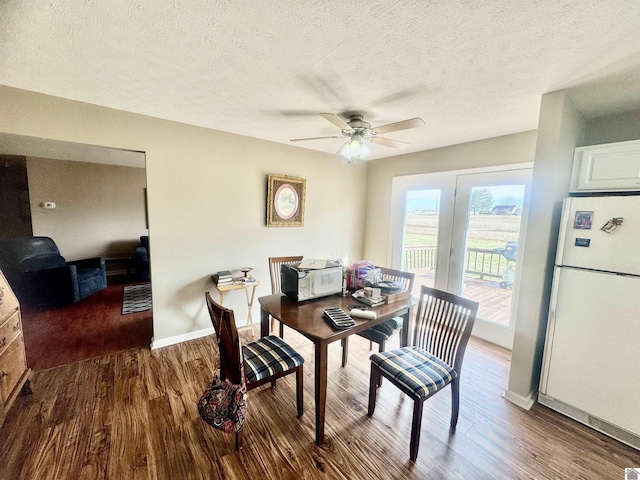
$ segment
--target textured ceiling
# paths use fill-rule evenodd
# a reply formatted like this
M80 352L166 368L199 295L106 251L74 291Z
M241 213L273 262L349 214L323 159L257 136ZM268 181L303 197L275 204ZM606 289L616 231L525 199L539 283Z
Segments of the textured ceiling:
M384 135L411 144L404 153L534 129L537 125L541 94L573 86L572 97L589 118L640 108L640 3L636 0L479 0L438 1L416 0L325 1L321 0L262 1L56 0L4 0L0 2L0 84L287 144L289 139L337 134L339 129L319 116L318 112L360 112L375 126L418 116L426 121L423 127ZM335 152L342 143L341 139L296 143L296 147ZM371 159L399 154L398 150L376 145Z

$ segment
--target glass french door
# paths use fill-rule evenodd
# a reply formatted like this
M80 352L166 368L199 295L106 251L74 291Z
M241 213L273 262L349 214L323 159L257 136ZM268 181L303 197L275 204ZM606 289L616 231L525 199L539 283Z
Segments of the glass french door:
M396 217L392 242L393 266L416 273L413 295L418 295L422 284L468 297L480 303L479 314L473 334L510 349L513 342L513 323L510 316L516 300L517 280L522 273L518 268L518 253L521 249L521 226L522 212L527 210L531 168L481 173L458 173L423 175L401 179L394 186L393 209L400 218Z
M394 187L394 192L392 209L395 213L395 222L392 229L392 267L416 273L413 293L417 299L422 285L445 290L448 267L448 253L451 241L452 221L451 213L454 208L455 184L455 176L434 174L432 175L418 175L414 177L402 177ZM442 255L443 250L447 255Z
M527 169L458 176L453 227L448 284L447 290L479 302L479 308L474 335L511 349L513 341L513 330L512 314L515 302L514 294L517 290L517 281L521 273L518 268L521 242L522 211L528 207L527 197L529 193L531 170Z

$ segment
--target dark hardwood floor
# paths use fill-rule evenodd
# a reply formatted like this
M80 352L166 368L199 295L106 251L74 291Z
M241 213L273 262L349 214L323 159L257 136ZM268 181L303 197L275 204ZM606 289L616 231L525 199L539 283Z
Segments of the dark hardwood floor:
M288 328L285 337L305 358L305 414L296 419L294 378L281 379L274 391L268 385L249 392L248 403L249 414L244 436L244 449L235 453L233 437L208 426L198 416L196 402L209 381L217 357L214 337L207 337L152 351L147 348L136 348L32 374L32 395L19 397L0 431L0 479L17 479L287 479L623 479L625 467L640 466L639 452L539 405L527 412L510 404L501 396L506 387L511 353L473 338L468 349L462 378L460 419L455 434L449 432L450 394L446 391L425 402L420 451L415 465L408 460L412 402L386 381L381 387L374 417L366 416L369 373L368 342L358 337L352 339L348 367L340 368L340 344L330 345L326 443L320 447L314 444L313 363L312 344Z
M42 370L140 346L150 346L152 334L152 311L121 315L123 288L126 282L122 280L113 281L110 276L110 284L107 288L71 305L56 308L40 309L21 305L23 327L28 366L34 370Z

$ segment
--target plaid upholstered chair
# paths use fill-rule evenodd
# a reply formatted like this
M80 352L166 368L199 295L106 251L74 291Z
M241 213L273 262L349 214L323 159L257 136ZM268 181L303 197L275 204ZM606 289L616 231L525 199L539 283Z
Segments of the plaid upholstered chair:
M403 322L402 317L395 317L381 324L358 333L356 334L370 340L370 350L374 342L378 345L378 351L381 352L385 350L387 341L394 335L402 330ZM415 274L408 272L381 267L375 267L380 269L383 281L390 281L395 283L401 285L402 289L411 293L414 284ZM342 340L342 366L345 367L348 360L348 336Z
M281 269L282 265L296 263L302 261L303 256L288 256L284 257L269 257L269 267L272 291L272 294L277 294L281 293ZM280 321L279 328L279 336L284 339L284 326ZM271 332L274 328L274 324L276 320L272 318L271 321Z
M424 401L451 383L452 397L451 430L456 428L459 409L460 374L465 350L477 315L478 303L449 293L422 286L414 328L413 345L390 351L374 354L370 357L371 368L368 415L372 416L375 410L377 391L383 376L414 400L414 407L410 446L410 459L416 461L419 445L423 405Z
M298 416L303 415L303 367L304 359L290 346L279 337L270 335L244 345L240 348L233 310L228 309L216 303L207 291L205 297L210 316L218 339L220 362L220 379L221 383L227 380L232 384L238 386L246 385L246 392L269 382L275 388L277 378L296 373L297 407ZM242 448L242 426L239 421L244 419L244 412L240 415L228 409L229 405L235 403L233 398L226 402L216 402L215 406L227 409L215 423L222 425L236 422L235 429L220 428L226 431L235 431L236 437L236 450ZM199 405L201 416L206 405ZM213 417L217 412L208 412L208 417ZM238 388L233 394L238 395ZM243 405L242 400L236 404Z

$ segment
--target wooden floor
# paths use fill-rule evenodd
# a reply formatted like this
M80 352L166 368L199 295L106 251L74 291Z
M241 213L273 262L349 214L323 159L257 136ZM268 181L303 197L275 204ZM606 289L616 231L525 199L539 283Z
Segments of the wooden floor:
M216 357L214 337L207 337L153 351L137 348L32 374L32 395L19 397L0 431L0 479L241 479L527 479L622 479L625 467L640 466L639 452L538 405L528 412L515 407L501 397L507 382L510 352L472 338L466 357L461 384L461 415L456 433L449 433L450 397L448 390L426 401L419 456L415 465L409 461L409 439L412 403L387 382L381 388L374 417L366 416L369 371L368 342L356 336L350 343L349 366L341 369L339 344L330 345L326 443L319 447L314 442L313 365L312 344L287 328L284 337L305 356L305 415L296 419L294 378L281 379L274 391L268 385L249 392L249 416L245 429L245 448L236 454L232 437L208 426L198 416L196 403L210 378Z
M465 281L464 295L468 298L479 302L479 306L478 315L483 318L502 325L509 326L512 295L512 290L500 287L497 281L485 281L467 278Z
M43 309L22 305L22 320L28 366L34 370L42 370L140 346L150 346L153 328L152 323L152 311L147 311L125 315L121 315L124 282L111 284L106 288L78 302L61 307Z
M499 280L482 280L469 277L465 277L464 282L464 296L480 303L478 315L483 318L502 325L509 325L512 294L512 290L507 288L501 288L499 284ZM433 288L434 280L434 275L431 273L418 273L415 278L413 292L414 298L419 298L420 294L420 289L423 284Z

